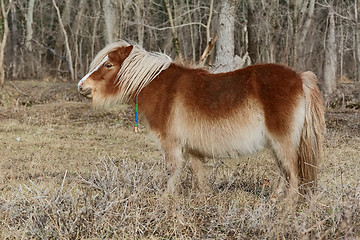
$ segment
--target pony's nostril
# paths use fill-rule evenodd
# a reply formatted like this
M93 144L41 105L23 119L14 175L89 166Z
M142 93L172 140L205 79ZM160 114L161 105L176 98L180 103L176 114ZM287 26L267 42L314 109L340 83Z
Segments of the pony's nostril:
M78 89L81 90L83 89L83 82L81 80L78 85Z

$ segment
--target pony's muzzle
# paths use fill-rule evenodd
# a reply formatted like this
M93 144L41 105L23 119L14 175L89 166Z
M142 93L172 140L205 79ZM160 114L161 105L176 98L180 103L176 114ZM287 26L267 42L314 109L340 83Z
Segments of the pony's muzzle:
M84 88L84 81L81 80L78 84L78 92L82 95L88 98L91 98L92 89L88 87L89 88Z
M91 97L92 89L90 88L85 88L87 89L82 89L80 90L79 88L79 93L85 97L89 98L93 98Z

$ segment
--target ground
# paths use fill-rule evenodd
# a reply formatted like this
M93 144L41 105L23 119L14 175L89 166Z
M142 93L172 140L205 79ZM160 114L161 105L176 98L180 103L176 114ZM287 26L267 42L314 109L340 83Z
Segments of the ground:
M134 134L134 106L121 105L107 109L94 109L89 101L78 95L75 82L27 81L8 81L0 91L0 239L57 238L63 239L124 238L207 238L225 239L233 237L242 239L265 238L360 238L360 109L346 108L346 104L339 107L330 103L326 114L327 132L324 147L324 160L321 165L317 192L312 197L302 201L295 209L290 210L280 203L272 203L268 198L278 178L275 162L268 151L237 159L211 159L206 162L213 191L205 196L197 194L191 185L191 173L185 168L180 197L173 199L165 198L162 194L165 188L167 176L161 152L148 135L147 130L140 122L140 133Z

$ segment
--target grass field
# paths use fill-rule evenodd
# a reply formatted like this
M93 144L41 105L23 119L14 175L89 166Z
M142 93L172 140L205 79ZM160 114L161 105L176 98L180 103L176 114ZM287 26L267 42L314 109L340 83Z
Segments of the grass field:
M161 152L148 136L146 128L141 125L139 135L133 132L134 108L124 105L105 110L93 109L89 101L77 95L75 83L27 81L8 82L0 92L0 239L215 239L360 239L360 110L331 110L326 113L327 131L323 160L321 167L317 192L310 198L300 203L296 209L287 209L285 205L272 203L269 198L278 177L274 160L268 150L256 155L235 159L208 159L207 166L213 191L206 196L198 195L192 188L191 174L188 169L184 169L181 194L176 200L161 196L166 186L167 174Z

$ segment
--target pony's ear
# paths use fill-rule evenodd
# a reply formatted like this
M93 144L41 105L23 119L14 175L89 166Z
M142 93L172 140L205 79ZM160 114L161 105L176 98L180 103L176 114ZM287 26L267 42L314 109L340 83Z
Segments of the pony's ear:
M117 51L118 54L120 58L121 59L123 60L128 57L128 56L132 50L133 48L132 44L131 46L125 47L120 47Z

